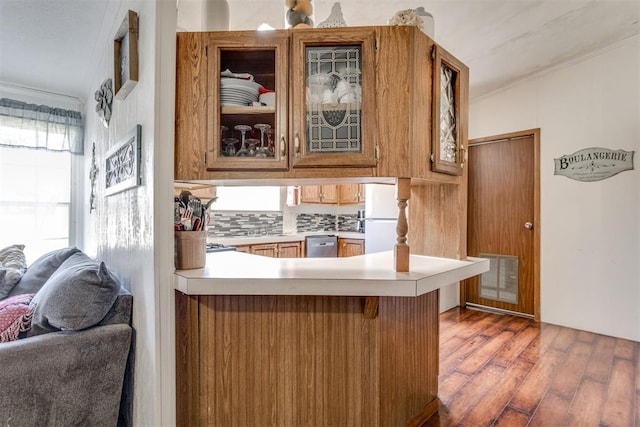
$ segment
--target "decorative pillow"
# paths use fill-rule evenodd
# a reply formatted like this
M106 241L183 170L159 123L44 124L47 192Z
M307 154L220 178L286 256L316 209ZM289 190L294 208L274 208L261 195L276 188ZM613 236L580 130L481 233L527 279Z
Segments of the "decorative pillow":
M26 294L24 295L18 295L6 299L0 302L0 342L7 342L17 340L21 332L27 331L31 326L33 310L30 306L31 299L35 296L32 294Z
M52 251L43 255L34 261L27 269L22 278L9 295L10 296L18 294L37 293L55 271L59 268L61 264L74 254L81 251L75 247L68 247Z
M5 271L4 277L0 282L0 299L6 298L16 284L22 277L26 270L26 261L23 250L24 250L24 245L12 245L0 250L0 269Z
M120 286L118 279L107 269L104 263L94 261L81 251L70 256L51 276L44 285L36 294L31 303L34 307L33 324L28 336L61 330L82 330L98 324L105 316L113 305L118 293Z

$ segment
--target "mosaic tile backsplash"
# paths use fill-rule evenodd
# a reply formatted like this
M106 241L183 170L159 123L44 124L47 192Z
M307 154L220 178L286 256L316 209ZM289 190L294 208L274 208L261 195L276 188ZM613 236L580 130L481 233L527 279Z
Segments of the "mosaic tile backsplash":
M283 213L225 213L213 212L208 229L208 235L214 237L227 237L273 235L283 234ZM298 233L321 231L357 231L357 215L345 214L334 215L330 214L297 214L296 219L296 228Z

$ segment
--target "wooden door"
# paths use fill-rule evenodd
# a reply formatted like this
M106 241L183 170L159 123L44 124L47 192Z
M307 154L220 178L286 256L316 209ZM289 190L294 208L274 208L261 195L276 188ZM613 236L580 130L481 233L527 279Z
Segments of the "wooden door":
M267 33L250 31L208 33L206 54L208 91L207 98L207 170L288 170L288 154L285 140L288 130L288 52L289 36L287 31L276 30ZM274 105L246 105L247 96L258 94L261 87L275 90L276 98ZM254 80L248 81L221 78L221 72L226 70L251 74ZM238 91L242 91L244 98L239 98Z
M286 242L279 244L278 257L283 258L297 258L301 257L301 242Z
M362 184L342 184L338 186L339 194L339 204L356 204L360 202L360 191Z
M338 204L339 199L338 190L338 185L321 185L321 200L322 204Z
M300 197L301 203L308 203L321 204L321 185L305 185L301 186Z
M340 257L347 257L360 255L364 254L364 239L339 238L338 255Z
M468 229L468 255L489 258L491 263L490 271L465 281L461 298L464 302L539 317L539 311L539 147L539 129L473 140L469 143Z
M297 30L291 33L290 69L291 113L290 139L293 143L291 161L294 168L315 167L376 167L375 144L376 86L375 69L375 28L356 27L339 30L327 29Z
M277 244L260 244L258 245L251 245L251 253L257 255L273 257L277 257Z

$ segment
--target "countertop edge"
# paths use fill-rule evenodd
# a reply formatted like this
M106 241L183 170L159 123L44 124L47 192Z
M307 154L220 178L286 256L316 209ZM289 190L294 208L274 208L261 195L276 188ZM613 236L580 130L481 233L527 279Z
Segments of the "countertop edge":
M288 295L343 296L371 296L416 297L490 270L488 259L470 257L463 260L412 255L411 260L416 269L425 271L411 271L407 273L398 273L391 271L392 252L345 258L314 259L313 264L314 268L309 268L308 263L295 261L309 259L305 258L278 259L233 252L223 252L218 254L208 254L208 260L224 253L225 260L229 260L234 254L241 255L240 261L252 260L270 268L271 277L261 277L254 273L250 277L246 271L246 267L237 269L237 277L233 277L234 270L227 267L223 274L218 277L208 269L186 270L177 270L174 274L174 289L189 295ZM384 271L386 278L358 277L357 273L359 266L365 267L367 263L381 264L381 261L389 262L390 268ZM327 263L325 267L339 270L331 277L318 277L318 267L323 267L323 261ZM339 265L335 261L343 263L345 270L344 277L340 277ZM438 266L429 271L430 264Z

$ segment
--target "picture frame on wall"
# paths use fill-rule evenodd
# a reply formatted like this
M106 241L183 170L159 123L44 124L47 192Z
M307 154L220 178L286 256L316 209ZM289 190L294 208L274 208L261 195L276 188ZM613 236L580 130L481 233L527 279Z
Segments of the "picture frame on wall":
M128 95L138 82L138 14L129 9L124 19L114 38L114 88L115 98L122 100Z
M108 151L105 160L104 174L105 176L105 194L109 196L137 186L141 185L141 174L140 170L141 158L141 125L137 125L123 138L113 147Z

